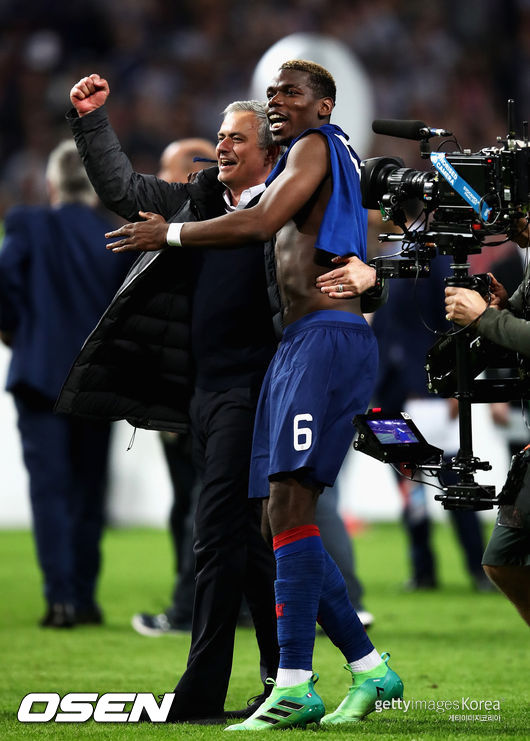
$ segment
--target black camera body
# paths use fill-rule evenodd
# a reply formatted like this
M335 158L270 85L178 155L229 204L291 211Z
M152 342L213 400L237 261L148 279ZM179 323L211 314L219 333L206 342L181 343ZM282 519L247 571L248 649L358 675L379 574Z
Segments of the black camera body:
M530 196L530 149L527 142L506 140L502 148L485 149L478 153L455 153L443 155L444 169L449 179L437 171L421 171L404 167L402 159L395 157L377 157L361 161L361 188L363 207L370 209L381 209L385 218L400 223L403 219L401 212L412 198L423 202L425 210L433 215L427 235L432 239L438 234L460 235L479 244L486 235L509 233L513 219L526 212ZM461 192L455 189L454 184L461 186Z
M361 189L363 206L368 209L380 209L385 220L391 220L399 226L405 226L408 201L420 202L429 218L429 227L421 233L415 232L418 242L435 242L441 253L449 253L454 237L479 244L486 235L509 233L514 219L527 213L530 196L530 150L528 140L528 122L523 123L523 139L516 138L514 122L515 101L511 98L508 102L507 137L497 137L497 146L487 147L476 153L466 150L451 153L431 152L429 139L435 136L449 136L454 144L459 145L450 131L431 128L421 121L376 120L372 126L374 132L419 141L421 157L431 159L432 170L420 171L405 167L400 157L376 157L361 161ZM468 253L479 251L468 244Z

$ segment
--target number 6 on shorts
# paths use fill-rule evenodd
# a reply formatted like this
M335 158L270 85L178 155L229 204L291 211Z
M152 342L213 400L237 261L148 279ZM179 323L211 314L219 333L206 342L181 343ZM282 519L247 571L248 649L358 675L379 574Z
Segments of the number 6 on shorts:
M309 422L313 421L313 415L306 413L302 414L298 414L294 417L293 424L293 432L294 434L293 443L295 451L301 451L309 449L312 444L312 431L310 427L304 426L300 426L300 422Z

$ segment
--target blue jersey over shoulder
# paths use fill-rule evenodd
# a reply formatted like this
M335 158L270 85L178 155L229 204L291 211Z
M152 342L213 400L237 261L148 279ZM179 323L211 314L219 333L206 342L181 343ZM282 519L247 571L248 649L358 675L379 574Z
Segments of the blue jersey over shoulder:
M284 170L291 147L299 140L310 133L318 133L326 137L329 147L333 184L332 193L325 212L314 247L341 256L354 255L366 262L367 210L362 207L360 187L360 159L348 142L348 136L337 125L325 124L320 127L307 129L292 142L267 179L267 186Z

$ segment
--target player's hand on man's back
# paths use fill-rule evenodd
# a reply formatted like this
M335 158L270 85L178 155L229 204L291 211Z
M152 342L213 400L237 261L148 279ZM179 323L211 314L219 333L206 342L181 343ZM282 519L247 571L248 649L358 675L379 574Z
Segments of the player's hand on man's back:
M95 110L104 104L110 92L108 82L98 74L94 73L87 77L84 77L73 86L70 92L70 99L78 114L81 117Z
M355 256L342 257L338 256L331 261L340 267L319 276L316 280L316 287L333 299L343 299L352 298L360 295L375 285L377 276L375 269Z
M168 228L168 224L161 215L150 212L139 211L139 215L144 220L126 224L116 230L105 234L106 239L119 239L117 241L107 244L107 248L114 252L133 251L153 251L161 249L168 246L166 240Z

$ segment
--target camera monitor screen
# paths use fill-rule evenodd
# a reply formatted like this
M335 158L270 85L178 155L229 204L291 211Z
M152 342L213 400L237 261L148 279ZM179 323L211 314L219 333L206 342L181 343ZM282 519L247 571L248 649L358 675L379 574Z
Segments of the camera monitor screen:
M407 422L403 419L379 419L367 420L367 424L380 442L384 445L388 445L406 443L419 443L418 439L411 429Z
M383 462L404 464L420 464L440 457L444 451L429 444L405 411L398 414L386 415L379 410L372 410L365 414L356 416L353 421L358 431L358 435L354 442L354 448L371 456Z

